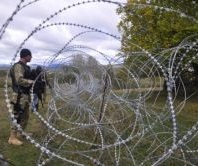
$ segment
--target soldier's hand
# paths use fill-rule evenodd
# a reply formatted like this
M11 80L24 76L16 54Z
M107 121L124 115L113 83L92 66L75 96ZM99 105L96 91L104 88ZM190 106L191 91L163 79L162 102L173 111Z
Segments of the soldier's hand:
M28 80L29 84L31 85L36 81L33 80Z

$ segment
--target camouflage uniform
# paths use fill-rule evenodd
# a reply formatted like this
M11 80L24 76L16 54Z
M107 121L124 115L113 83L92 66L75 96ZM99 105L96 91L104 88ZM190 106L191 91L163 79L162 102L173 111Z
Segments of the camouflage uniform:
M20 124L23 130L26 128L29 117L29 111L30 95L30 91L33 80L29 79L31 78L31 71L30 67L25 64L22 63L22 62L19 62L15 63L10 72L11 73L13 92L13 99L12 101L15 105L16 103L21 107L19 108L14 107L14 114L18 124ZM16 131L16 128L13 124L12 126L12 130Z

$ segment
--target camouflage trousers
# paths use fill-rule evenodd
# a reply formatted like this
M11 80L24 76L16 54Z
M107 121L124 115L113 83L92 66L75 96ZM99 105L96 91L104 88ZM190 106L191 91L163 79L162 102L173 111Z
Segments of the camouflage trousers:
M19 123L21 127L23 130L26 128L29 118L29 103L31 102L30 97L30 95L25 94L21 94L19 100L18 104L17 102L17 98L18 94L17 93L13 93L13 97L12 101L13 103L17 103L18 105L18 107L13 106L14 116L14 117L17 121L18 125ZM12 131L13 130L17 130L16 126L13 123L11 126Z

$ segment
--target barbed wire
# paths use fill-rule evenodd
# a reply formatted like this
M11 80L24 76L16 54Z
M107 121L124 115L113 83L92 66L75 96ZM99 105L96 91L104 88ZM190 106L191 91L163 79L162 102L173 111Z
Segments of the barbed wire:
M57 52L44 61L44 66L46 71L50 65L56 64L53 77L53 87L49 95L48 107L45 111L45 115L37 112L35 107L33 107L33 112L37 118L47 129L46 136L42 136L42 140L30 136L24 131L14 118L12 107L10 103L11 97L9 83L9 70L5 81L5 98L12 122L28 141L41 151L37 164L39 166L47 165L47 163L57 160L75 165L159 165L172 159L181 162L185 165L197 165L187 158L188 153L197 153L197 147L192 147L194 142L197 138L198 124L198 120L184 131L180 131L181 125L178 116L183 110L185 105L195 92L189 96L185 95L186 89L183 81L180 76L184 70L189 68L192 61L196 59L198 54L198 43L197 34L187 37L176 47L164 50L156 54L152 54L148 51L134 43L130 43L136 47L139 51L113 57L103 52L89 46L72 43L84 35L92 33L96 33L120 42L120 37L109 32L91 26L68 22L50 22L55 17L59 17L59 15L70 9L87 4L104 3L120 7L124 7L125 3L103 0L88 0L69 5L58 10L46 18L32 30L16 49L11 65L14 64L18 53L33 36L47 28L62 26L73 27L82 30L65 43ZM12 14L2 26L0 32L0 41L15 16L25 8L40 1L36 0L27 3L23 0L21 0ZM149 7L179 14L180 16L188 18L197 23L197 19L187 15L178 10L171 9L166 7L153 5L151 0L142 5L138 1L131 4L139 8ZM127 66L116 67L120 58L133 56L131 64ZM163 82L166 82L166 96L159 107L157 103L161 92L158 88L163 86ZM184 92L183 100L178 103L175 100L179 94L176 83L179 78L181 87ZM97 55L98 59L104 59L107 65L104 65L94 58L93 53ZM31 102L33 103L33 84L31 95ZM138 57L143 57L148 58L144 62ZM184 62L184 59L190 55L189 61ZM142 75L144 75L146 83L143 82ZM176 57L180 54L179 61Z

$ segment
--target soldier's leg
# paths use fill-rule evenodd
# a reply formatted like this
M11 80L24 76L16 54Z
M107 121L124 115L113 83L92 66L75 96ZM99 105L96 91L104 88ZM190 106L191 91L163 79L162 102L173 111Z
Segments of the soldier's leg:
M29 118L29 105L30 99L29 101L29 96L27 95L22 94L20 102L20 104L22 112L20 116L20 120L19 124L20 124L23 130L26 129Z
M25 130L27 126L29 119L29 110L30 96L28 95L24 95L24 93L21 97L20 103L22 111L23 111L21 115L20 116L20 120L19 124L20 124L23 130ZM23 137L21 133L22 132L18 132L17 135L17 137L21 139ZM33 134L31 133L26 133L30 136Z
M18 134L17 127L13 124L15 123L11 122L11 127L10 136L8 142L9 144L16 145L21 145L24 143L18 139L17 136L17 132ZM20 119L18 112L18 111L13 108L14 118L15 119L17 120L17 123L19 123Z

